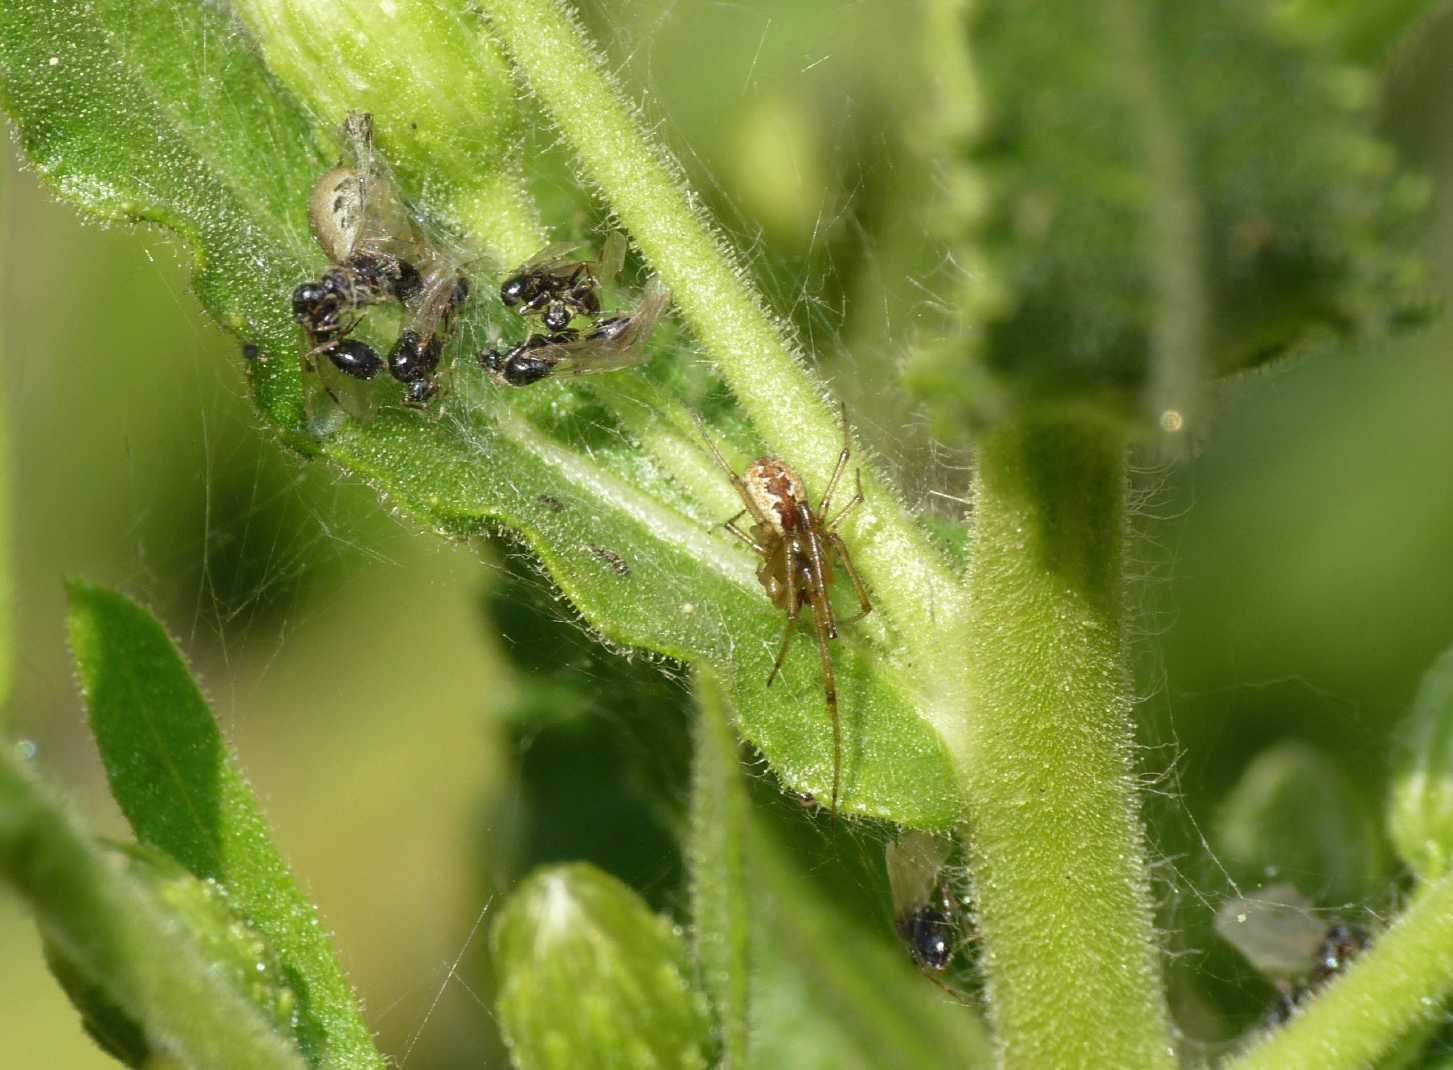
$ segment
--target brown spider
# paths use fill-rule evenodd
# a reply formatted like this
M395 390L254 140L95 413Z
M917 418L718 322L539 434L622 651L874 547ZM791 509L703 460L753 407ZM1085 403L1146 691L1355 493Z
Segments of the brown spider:
M831 809L835 820L840 787L841 761L841 731L835 682L828 642L837 638L839 623L846 625L859 621L873 609L837 527L863 500L860 471L855 469L856 494L833 518L826 519L833 496L849 460L848 427L844 414L844 443L833 474L816 512L811 508L803 482L784 461L769 456L753 461L740 477L727 463L699 420L702 436L721 468L727 473L745 508L723 525L762 558L756 575L774 606L787 612L787 623L780 649L767 681L768 687L777 676L787 653L801 607L811 604L823 674L827 708L832 721L834 741L834 771ZM834 556L840 559L862 607L858 614L840 622L835 619L829 596ZM746 512L754 519L750 532L743 531L735 522Z

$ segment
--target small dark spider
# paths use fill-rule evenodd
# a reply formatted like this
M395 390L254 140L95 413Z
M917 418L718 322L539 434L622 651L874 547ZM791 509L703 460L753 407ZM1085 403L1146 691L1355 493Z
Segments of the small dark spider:
M698 418L703 438L743 502L744 509L723 525L761 557L756 575L774 606L787 612L787 623L778 655L766 682L769 687L778 674L786 656L801 607L811 605L823 674L826 704L832 722L834 741L834 770L831 810L835 820L840 789L841 763L841 730L834 673L828 643L838 637L838 626L859 622L873 608L837 527L863 500L860 470L855 470L856 493L831 520L827 518L832 498L849 461L848 427L844 417L844 442L833 474L817 510L811 508L803 482L784 461L769 456L753 461L739 477L726 462ZM834 556L840 560L859 600L861 611L853 617L837 622L829 598ZM746 512L754 521L749 533L735 523Z

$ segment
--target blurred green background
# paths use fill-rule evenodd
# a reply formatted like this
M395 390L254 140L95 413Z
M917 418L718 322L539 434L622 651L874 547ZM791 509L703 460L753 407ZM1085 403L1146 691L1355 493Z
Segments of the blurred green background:
M0 184L0 370L10 423L19 635L14 731L100 830L123 833L83 722L64 647L62 578L74 574L118 586L153 606L183 645L269 811L279 841L330 923L386 1051L421 1069L499 1060L469 932L508 868L490 852L520 828L564 828L593 802L567 759L547 763L555 794L519 776L527 750L505 720L519 690L482 607L500 564L493 551L450 547L391 518L370 492L286 455L261 435L247 400L237 345L201 318L171 244L156 231L98 231L43 194L6 145ZM1186 930L1192 953L1175 960L1179 1005L1188 1018L1202 1002L1233 1011L1247 972L1207 936L1210 918L1237 872L1235 858L1207 855L1222 801L1260 752L1291 739L1311 745L1323 780L1376 821L1386 789L1389 738L1425 667L1453 638L1453 326L1445 321L1412 338L1314 359L1228 387L1200 456L1175 465L1145 456L1135 545L1140 714L1165 920ZM663 1L587 13L626 81L647 92L693 182L749 257L774 304L792 317L870 439L925 509L948 514L967 482L959 458L931 450L908 405L884 391L942 285L941 258L912 203L931 183L900 135L916 119L911 81L898 77L913 55L889 5L758 2L683 8ZM1437 189L1425 247L1445 278L1450 267L1449 133L1440 102L1449 98L1453 37L1446 20L1396 56L1385 107L1387 132ZM26 1066L107 1067L45 970L34 930L14 900L0 896L0 1030ZM1357 915L1390 907L1398 874L1374 849L1373 861L1341 875L1334 860L1288 860L1290 873L1321 906ZM645 862L632 875L653 900L669 904L675 862L646 824L621 828ZM582 201L554 163L538 179L543 201L566 213ZM560 856L588 850L567 835L524 852ZM519 809L547 803L554 821L516 822ZM376 656L405 637L407 657Z

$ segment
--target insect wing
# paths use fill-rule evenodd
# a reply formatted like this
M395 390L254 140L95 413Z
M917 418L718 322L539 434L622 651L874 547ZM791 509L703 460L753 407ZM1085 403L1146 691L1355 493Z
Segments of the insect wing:
M599 285L609 286L622 270L628 245L624 235L621 231L612 231L607 236L603 244L600 257L595 266L595 276Z
M1232 899L1219 908L1215 921L1216 932L1235 947L1259 972L1270 978L1287 978L1305 973L1310 967L1327 931L1327 923L1313 915L1309 902L1291 884L1278 884L1265 888L1254 896Z
M568 270L573 271L577 262L572 255L580 249L581 242L555 242L547 245L518 267L513 274L553 274L564 273Z
M909 830L885 846L885 865L889 880L895 916L901 918L923 907L931 901L948 853L948 843L942 839L922 832Z
M310 432L318 438L326 437L341 429L347 416L364 423L372 420L376 414L377 395L366 382L350 377L335 367L324 351L307 356L303 365L305 415Z
M628 317L606 321L584 336L536 351L536 355L544 359L558 358L555 374L590 374L624 369L643 363L647 358L645 345L670 300L669 290L654 278L648 285L640 306Z

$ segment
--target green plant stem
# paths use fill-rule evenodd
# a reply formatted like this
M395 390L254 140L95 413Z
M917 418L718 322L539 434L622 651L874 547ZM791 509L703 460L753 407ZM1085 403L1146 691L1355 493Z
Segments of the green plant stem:
M1367 952L1355 959L1349 970L1304 1006L1286 1026L1268 1034L1243 1055L1225 1064L1227 1070L1348 1070L1375 1065L1413 1031L1445 1018L1444 1008L1453 992L1453 876L1422 886L1404 912Z
M703 216L676 163L647 134L570 11L557 0L483 0L489 25L575 153L585 174L672 291L675 306L709 353L765 440L805 476L810 487L824 487L842 444L841 419L787 340L786 328L771 317L744 270ZM921 714L934 725L950 750L963 762L962 660L940 636L962 618L965 606L961 584L889 489L864 470L865 503L844 527L855 558L883 615L893 622L904 661L925 684L918 701Z
M164 907L138 884L112 865L15 762L8 749L0 749L0 883L8 883L31 905L42 932L92 979L104 985L110 998L146 1027L147 1036L181 1058L182 1065L257 1070L305 1070L307 1063L183 935Z
M719 1070L742 1070L749 1065L750 935L750 871L747 857L750 805L737 748L719 683L706 671L695 675L699 712L695 725L689 848L694 952L701 983L713 1006L720 1049Z
M992 430L981 442L975 509L975 545L971 570L971 764L962 768L976 906L988 975L989 1004L1004 1067L1171 1067L1174 1058L1152 924L1142 837L1133 790L1130 709L1122 623L1121 565L1125 535L1125 446L1118 432L1089 420L1065 417L1021 420Z

